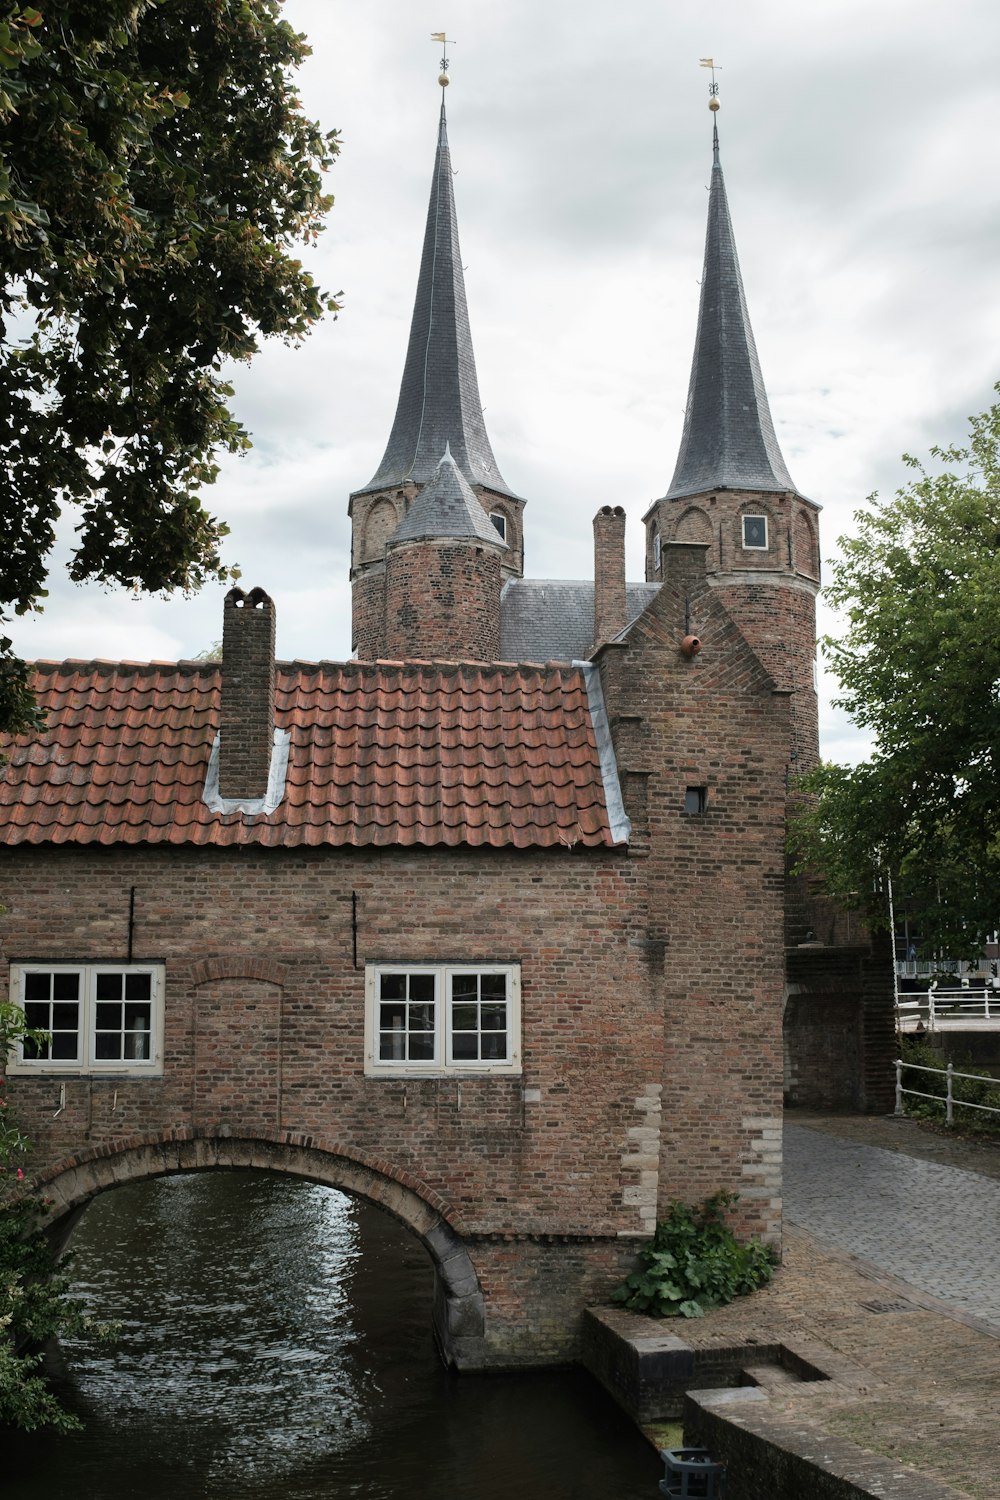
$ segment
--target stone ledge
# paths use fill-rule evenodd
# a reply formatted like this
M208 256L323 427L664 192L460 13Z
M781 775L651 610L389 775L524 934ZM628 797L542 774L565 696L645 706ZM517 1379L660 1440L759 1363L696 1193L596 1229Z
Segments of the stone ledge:
M792 1422L777 1415L766 1392L754 1386L723 1390L689 1390L685 1396L683 1414L685 1441L708 1449L715 1461L726 1464L726 1500L757 1500L765 1494L772 1500L846 1500L968 1500L960 1492L798 1419Z

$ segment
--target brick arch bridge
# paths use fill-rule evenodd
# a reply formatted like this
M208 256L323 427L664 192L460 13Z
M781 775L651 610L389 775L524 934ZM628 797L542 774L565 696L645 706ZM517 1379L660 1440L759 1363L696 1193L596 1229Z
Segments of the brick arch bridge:
M446 1364L470 1368L484 1364L484 1303L477 1273L447 1205L427 1186L383 1161L374 1161L339 1145L289 1133L233 1136L225 1132L174 1132L137 1137L68 1156L37 1175L32 1187L51 1207L51 1235L61 1251L91 1200L114 1187L159 1176L216 1169L251 1168L303 1179L360 1197L389 1213L419 1239L432 1259L435 1276L433 1315L435 1336Z

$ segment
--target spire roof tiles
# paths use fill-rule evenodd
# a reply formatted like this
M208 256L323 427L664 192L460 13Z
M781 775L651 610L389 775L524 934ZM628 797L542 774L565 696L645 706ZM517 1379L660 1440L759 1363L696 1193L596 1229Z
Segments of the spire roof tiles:
M513 495L499 472L484 424L467 307L444 105L442 100L437 147L420 269L406 357L396 413L385 454L372 480L356 492L360 494L408 482L423 484L432 479L446 444L450 445L456 461L469 483L482 485L501 494Z
M665 499L677 499L715 489L798 493L787 469L776 438L747 309L720 160L716 128L699 317L682 438L675 471Z

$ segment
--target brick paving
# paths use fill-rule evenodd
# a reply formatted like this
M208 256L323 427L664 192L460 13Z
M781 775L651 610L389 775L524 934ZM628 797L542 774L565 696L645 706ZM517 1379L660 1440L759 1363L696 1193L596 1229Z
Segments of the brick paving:
M961 1310L994 1323L1000 1334L1000 1182L955 1165L932 1161L786 1122L784 1207L786 1217L827 1244L861 1257L922 1291L956 1304Z
M770 1288L679 1329L687 1342L699 1344L743 1341L809 1343L856 1368L856 1379L781 1386L769 1394L776 1417L793 1420L797 1427L844 1438L940 1485L942 1495L956 1491L977 1500L1000 1500L1000 1236L993 1218L992 1243L984 1226L1000 1195L1000 1146L963 1142L938 1135L913 1122L862 1116L818 1116L795 1112L787 1121L789 1169L783 1261ZM938 1267L949 1259L964 1265L962 1286L943 1281Z

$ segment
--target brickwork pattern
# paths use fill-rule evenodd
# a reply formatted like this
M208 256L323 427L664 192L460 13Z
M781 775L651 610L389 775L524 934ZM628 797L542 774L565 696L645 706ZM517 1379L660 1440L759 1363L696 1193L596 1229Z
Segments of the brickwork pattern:
M620 506L604 506L595 516L593 521L595 560L594 613L594 641L598 644L613 638L622 631L627 623L626 599L625 546L625 510Z
M784 752L788 731L787 696L775 694L772 682L733 624L705 576L703 545L671 546L667 584L629 633L627 647L607 646L598 656L633 836L632 847L646 856L650 960L657 970L664 1029L660 1212L677 1196L691 1202L729 1186L745 1189L738 1227L775 1239L780 1223L780 1166L770 1131L780 1110L784 803ZM679 642L693 627L703 642L701 654L688 659ZM704 788L704 812L684 812L687 788Z
M392 547L387 556L385 650L389 659L463 660L494 661L500 657L500 556L495 549L456 539L448 542L424 541Z
M221 742L219 774L220 795L225 798L260 798L267 789L274 724L275 683L275 614L272 600L260 588L248 592L234 587L224 601L223 648L224 667L220 714Z
M87 1147L166 1127L289 1130L330 1134L388 1158L449 1200L468 1228L493 1233L616 1235L645 1228L639 1204L623 1201L623 1186L638 1180L622 1169L638 1100L661 1073L662 1034L642 939L642 867L619 853L477 854L461 850L433 857L393 852L141 850L33 850L31 863L1 854L6 904L4 952L6 959L120 961L126 946L130 889L135 886L134 958L167 965L165 1063L163 1078L66 1077L66 1107L52 1120L52 1077L19 1076L15 1084L18 1108L43 1164ZM364 962L440 962L520 962L523 1023L523 1077L375 1078L364 1076ZM352 955L352 891L358 896L358 968Z
M483 508L488 515L496 511L506 519L506 551L502 552L500 558L502 579L519 578L523 575L524 563L524 500L506 493L500 494L481 484L473 483L472 487Z
M386 582L384 561L354 576L352 583L352 649L360 661L374 661L386 658L385 637L385 610Z
M893 1108L893 1063L896 1049L891 962L888 941L878 948L858 945L833 948L806 945L789 949L786 956L788 987L784 1026L786 1099L789 1104L820 1109L845 1108L887 1112Z

